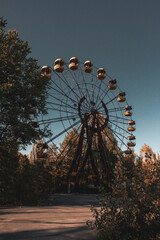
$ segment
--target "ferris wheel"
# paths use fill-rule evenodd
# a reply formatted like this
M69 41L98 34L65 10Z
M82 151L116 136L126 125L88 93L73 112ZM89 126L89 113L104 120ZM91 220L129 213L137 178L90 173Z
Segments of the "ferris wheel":
M74 147L73 158L67 174L69 180L75 171L75 186L79 183L82 174L87 161L90 161L94 174L99 180L100 174L93 155L95 138L96 140L96 148L99 153L99 158L103 169L106 175L108 174L108 163L109 159L106 159L105 151L105 147L109 142L112 147L112 151L125 161L129 161L130 160L133 148L136 145L133 133L135 130L135 122L132 118L132 107L126 102L126 93L119 88L117 81L108 75L104 68L98 68L94 66L92 62L88 60L83 63L79 61L77 57L72 57L67 64L63 59L57 59L53 68L49 66L42 67L42 75L50 79L50 83L48 91L47 107L46 105L47 114L39 117L37 123L33 123L41 128L49 127L52 133L51 137L45 139L45 144L53 143L57 145L62 142L64 138L72 129L76 129L76 135L75 137L76 147ZM71 152L74 144L72 140L72 145L65 146L65 158ZM76 168L76 163L78 163L78 167Z

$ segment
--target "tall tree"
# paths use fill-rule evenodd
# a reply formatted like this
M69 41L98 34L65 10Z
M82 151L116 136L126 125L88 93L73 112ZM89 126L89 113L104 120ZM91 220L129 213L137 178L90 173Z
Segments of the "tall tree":
M116 140L111 132L107 127L102 132L103 143L104 153L107 165L109 170L108 172L108 176L106 176L106 172L104 170L104 164L101 160L100 151L98 143L98 137L95 133L92 140L92 156L89 156L85 165L83 171L81 175L80 186L84 185L86 189L86 185L91 186L95 185L96 186L99 181L105 183L107 189L109 186L109 179L112 179L113 175L113 171L115 164L117 161L117 156L119 149L117 145ZM57 168L59 169L62 179L69 179L70 182L74 184L76 180L78 174L81 168L87 145L87 141L84 133L84 137L83 141L82 148L78 147L78 144L80 136L76 128L73 128L65 137L61 145L57 158ZM95 170L92 162L94 158L94 167L97 172L95 176ZM96 180L98 176L99 180ZM78 152L77 151L78 148Z
M1 141L0 139L1 146L10 142L14 142L18 145L24 146L28 144L33 140L37 138L38 135L43 135L44 132L37 130L34 120L41 113L45 114L45 110L46 88L49 81L46 77L42 77L41 72L36 60L30 57L31 50L27 42L20 39L18 31L14 30L10 30L5 32L6 21L0 18L0 129Z
M143 161L146 160L146 161L149 160L149 159L154 161L158 159L159 158L158 153L156 157L156 155L153 151L151 147L145 144L141 147L140 152L140 157Z
M40 135L49 134L39 130L38 125L35 121L39 114L45 114L45 102L47 94L46 90L50 80L46 77L41 75L41 72L36 60L29 56L31 50L27 42L20 39L18 31L14 30L5 31L6 21L2 18L0 18L0 196L3 198L1 202L7 202L7 199L13 201L15 192L17 175L18 161L18 157L17 153L20 148L25 146L35 140Z

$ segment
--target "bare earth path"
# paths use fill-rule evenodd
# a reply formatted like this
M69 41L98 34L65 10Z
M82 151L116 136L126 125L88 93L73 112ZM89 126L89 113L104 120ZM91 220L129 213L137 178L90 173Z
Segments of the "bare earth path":
M90 206L92 203L96 203L96 195L91 195L85 194L81 195L77 194L57 194L51 196L50 202L50 206L35 206L31 207L27 206L19 207L12 207L8 208L2 207L0 209L0 240L65 240L96 240L96 233L88 229L85 222L89 219L92 219L92 214L90 210Z

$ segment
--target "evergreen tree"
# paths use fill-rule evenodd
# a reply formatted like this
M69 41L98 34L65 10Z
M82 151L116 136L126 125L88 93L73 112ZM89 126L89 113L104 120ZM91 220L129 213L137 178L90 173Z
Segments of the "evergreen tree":
M100 175L100 182L105 183L106 188L109 189L109 185L108 178L113 179L113 170L118 158L118 155L120 151L117 145L116 140L110 130L107 127L101 132L103 140L103 145L105 157L109 171L107 178L105 173L103 164L100 160L100 153L98 145L98 135L96 134L93 135L92 144L92 156L94 159L95 165ZM60 147L57 157L57 164L55 174L57 177L57 171L59 172L58 177L63 182L67 183L67 175L72 165L73 160L77 149L79 138L79 134L76 128L73 128L65 137ZM97 185L97 182L95 172L93 171L90 156L89 156L83 171L80 183L80 188L87 189L87 185L88 186L92 187ZM71 173L69 177L69 182L74 185L76 180L77 174L82 164L85 153L86 152L87 140L84 132L84 136L82 148L81 155L75 163Z

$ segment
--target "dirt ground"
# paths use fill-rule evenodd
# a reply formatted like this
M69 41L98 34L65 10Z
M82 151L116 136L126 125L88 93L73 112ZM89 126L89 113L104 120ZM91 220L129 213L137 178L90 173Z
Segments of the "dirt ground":
M90 230L86 225L86 220L93 219L90 209L91 204L96 204L96 195L92 194L55 194L50 197L49 206L32 206L10 207L0 207L0 240L61 240L96 240L97 238L95 232Z

